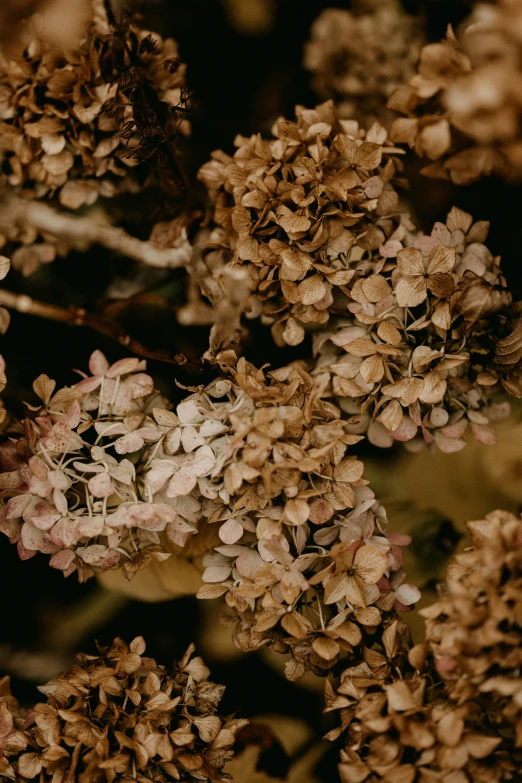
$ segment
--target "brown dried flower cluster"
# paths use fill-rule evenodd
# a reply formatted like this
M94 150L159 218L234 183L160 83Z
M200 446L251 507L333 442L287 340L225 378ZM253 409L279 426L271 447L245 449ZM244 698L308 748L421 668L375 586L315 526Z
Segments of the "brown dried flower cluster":
M364 658L359 664L346 670L336 691L329 684L326 691L327 711L339 711L342 725L326 736L332 740L342 735L344 743L339 770L342 783L376 783L381 780L390 783L496 783L517 780L517 766L511 744L489 725L487 715L476 701L467 701L457 704L451 702L422 644L408 650L406 627L396 621L383 633L381 649L364 649Z
M468 523L468 527L472 537L473 548L456 556L454 564L449 567L446 592L437 603L420 612L426 618L427 640L434 653L437 670L445 680L452 699L457 705L470 698L476 699L499 726L507 724L515 728L515 746L522 747L522 710L520 673L522 664L521 614L522 610L522 518L507 512L495 511L482 520Z
M423 169L426 174L451 180L459 184L468 183L495 172L509 179L519 180L522 176L522 144L520 140L522 113L522 71L521 64L522 42L522 4L517 0L500 0L495 3L479 3L456 37L450 26L445 40L425 46L422 50L416 75L393 95L388 106L406 116L394 122L391 135L395 141L408 143L420 155L436 162Z
M386 514L363 478L363 464L345 451L360 438L347 433L338 408L320 398L327 377L312 379L298 362L265 375L241 359L233 373L236 384L227 419L220 418L229 431L215 469L213 493L203 486L199 490L212 501L202 508L210 523L218 523L222 545L205 558L204 586L197 596L210 599L224 594L232 612L228 619L235 626L234 637L239 647L249 650L265 644L274 651L293 654L285 672L290 679L301 677L308 665L320 674L360 645L362 638L378 633L396 610L405 611L421 596L417 589L404 583L402 547L410 543L410 536L386 533Z
M272 128L274 139L264 141L260 136L236 137L237 152L232 157L220 151L213 153L213 160L202 167L199 175L207 187L214 205L215 228L205 252L209 273L219 281L223 268L243 264L251 273L253 293L250 316L261 315L264 322L271 325L275 340L280 345L298 345L305 337L304 324L326 324L332 307L354 275L346 260L375 250L385 244L407 219L397 212L398 196L393 186L402 167L398 150L390 144L385 128L375 122L366 133L355 120L342 120L337 117L331 100L312 110L296 107L296 123L281 119Z
M418 21L407 15L397 0L356 0L349 10L334 8L324 10L312 25L310 39L305 47L304 67L312 73L312 86L320 97L333 99L342 118L354 118L368 124L377 119L386 125L392 115L386 108L386 103L396 88L408 81L413 74L420 49L420 38Z
M218 783L231 779L222 769L231 755L236 733L248 722L242 719L222 720L216 713L225 687L208 682L210 672L200 657L193 657L194 647L190 648L171 674L153 659L144 656L145 642L140 636L128 644L116 638L109 648L99 647L99 656L79 655L79 665L39 689L48 697L46 702L37 704L23 719L5 681L0 691L0 777L22 783L34 780L51 783L113 783L130 780L140 783L200 780Z
M99 196L112 197L123 191L137 191L151 174L151 166L136 165L145 160L154 161L154 133L158 133L158 119L150 117L152 102L156 110L171 114L170 120L162 116L164 123L186 132L183 109L185 68L179 61L176 41L172 39L163 41L159 35L140 29L129 21L115 27L101 14L103 4L93 1L93 20L78 49L65 50L32 32L16 54L0 53L0 153L3 164L4 183L9 191L15 191L30 199L54 199L65 208L74 210L94 203ZM67 254L68 246L47 237L21 221L0 236L1 243L14 242L20 246L12 254L13 263L23 268L50 261L59 253ZM149 124L156 130L150 133Z
M490 406L491 396L503 383L508 392L519 395L516 375L519 341L517 331L501 343L501 356L495 341L512 328L509 312L511 297L501 273L498 258L493 257L485 245L489 224L483 221L474 223L470 215L454 207L443 224L437 222L429 236L418 234L409 247L403 247L402 235L398 233L377 253L352 264L353 277L346 288L349 297L347 315L331 320L328 329L315 335L316 373L330 373L330 389L355 427L354 432L367 432L372 443L384 447L391 446L394 440L405 442L412 448L435 442L442 451L453 452L465 446L464 435L469 425L477 441L486 444L495 443L495 432L490 422L509 415L509 403Z

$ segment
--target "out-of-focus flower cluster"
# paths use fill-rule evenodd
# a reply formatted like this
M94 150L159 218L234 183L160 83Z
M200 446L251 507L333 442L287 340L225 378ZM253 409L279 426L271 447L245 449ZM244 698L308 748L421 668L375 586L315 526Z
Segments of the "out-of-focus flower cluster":
M312 25L310 39L305 47L304 67L312 73L312 86L320 97L333 99L341 118L354 118L367 124L377 119L386 125L392 115L386 108L386 103L396 88L408 81L413 74L421 46L418 21L406 14L397 0L358 0L351 5L351 10L333 8L324 10Z
M506 724L514 727L516 747L522 747L522 712L520 670L522 663L521 613L522 609L522 519L508 512L495 511L482 520L468 523L468 527L472 537L473 548L458 555L448 571L447 590L437 603L421 611L426 620L428 642L433 650L438 672L445 681L452 700L458 704L470 698L477 699L499 727Z
M260 315L264 323L271 324L274 337L279 345L297 345L305 338L304 324L326 325L335 301L355 274L345 260L376 250L387 242L408 218L397 213L398 197L394 185L402 168L398 150L389 142L386 130L376 122L368 131L361 130L356 121L338 119L332 102L328 101L312 110L296 107L296 123L281 119L272 128L274 139L264 141L260 136L236 137L237 152L232 157L220 151L214 152L212 161L203 166L199 175L207 187L214 205L215 227L205 252L209 272L219 283L223 268L244 263L251 273L253 293L249 311L252 317Z
M500 388L500 380L511 394L519 394L515 370L506 362L505 369L496 363L496 340L512 328L509 312L511 298L500 270L499 258L494 257L485 245L489 223L482 221L474 223L469 214L453 207L444 224L437 223L429 236L418 234L410 246L404 247L397 236L377 253L352 265L354 275L347 288L350 300L347 307L349 315L331 319L327 329L315 335L316 373L329 372L332 392L355 425L355 432L367 432L371 442L382 447L391 446L394 440L407 442L412 449L434 441L445 452L457 451L465 445L463 437L469 425L477 441L486 444L495 443L495 432L490 422L509 416L509 403L490 405L492 393Z
M387 781L413 783L445 781L486 783L517 780L522 759L522 712L520 704L520 642L522 519L510 513L496 510L483 520L468 523L474 547L456 556L448 571L447 582L438 601L420 612L426 619L426 643L412 647L407 627L398 619L387 627L377 645L364 648L360 662L344 671L335 687L327 682L326 697L328 711L339 711L340 726L329 733L326 739L335 740L342 736L344 742L339 770L343 783Z
M426 45L421 52L417 74L404 86L399 88L389 101L389 107L405 115L393 124L391 135L395 141L408 143L420 155L436 162L423 169L426 174L451 180L459 184L467 183L494 172L509 179L520 180L522 173L522 145L520 138L522 107L521 33L522 7L518 0L500 0L496 3L479 3L457 36L449 29L443 42Z
M216 783L231 779L221 770L231 755L236 733L248 722L241 719L224 720L216 714L225 687L208 682L210 672L200 657L194 657L192 646L171 673L153 659L144 656L145 642L141 636L128 643L116 638L109 648L99 647L99 655L79 655L79 666L39 687L48 700L37 705L23 717L4 680L0 687L0 776L18 783L34 780L58 783L75 780L85 783L111 783L118 780L135 780L141 783L201 780Z
M332 740L342 735L344 746L341 750L340 776L342 783L379 783L431 783L437 781L453 781L457 783L497 783L516 780L520 758L516 761L511 742L503 738L488 722L488 717L478 702L472 700L457 704L450 701L443 683L439 680L423 644L407 650L401 625L396 622L384 632L381 649L365 649L363 661L343 672L336 691L329 684L326 693L327 711L339 711L341 726L326 736Z
M147 100L161 102L173 113L169 123L186 133L187 127L182 115L177 116L185 83L185 66L179 63L177 42L138 28L130 21L113 28L99 12L100 3L93 3L93 19L78 49L66 50L40 36L37 30L29 30L17 53L0 52L0 150L4 183L7 189L29 199L54 199L65 208L74 210L94 203L99 196L112 197L124 191L137 192L152 175L153 149L148 154L149 165L138 165L146 156L136 155L145 125L153 120L146 99L138 97L140 90L149 91ZM12 254L13 263L30 273L38 264L52 261L57 253L68 254L68 245L40 234L34 227L19 222L3 230L0 241L19 244Z
M407 610L420 596L418 589L404 583L402 547L410 542L409 536L386 533L386 515L363 477L363 464L345 451L361 437L348 433L339 408L321 398L329 377L325 374L312 379L299 362L266 375L228 351L219 358L230 374L187 397L170 412L137 359L122 360L111 367L99 352L90 361L91 376L54 394L54 384L44 375L34 385L45 404L33 421L25 420L26 437L3 447L0 486L6 499L0 529L16 542L22 559L41 551L51 555L51 565L69 574L77 568L82 580L94 572L121 567L128 578L154 558L168 557L168 541L181 547L201 523L215 527L221 544L204 559L202 599L226 595L236 626L235 641L248 650L263 644L294 654L288 676L299 677L309 662L318 669L329 669L342 652L351 652L365 634L375 634L396 610Z

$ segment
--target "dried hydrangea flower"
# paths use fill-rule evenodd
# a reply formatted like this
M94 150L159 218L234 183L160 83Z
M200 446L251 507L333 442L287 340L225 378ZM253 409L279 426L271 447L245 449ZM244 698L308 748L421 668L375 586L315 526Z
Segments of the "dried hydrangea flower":
M420 613L426 618L427 640L434 653L438 672L445 679L452 698L457 703L469 698L476 698L499 725L506 723L514 728L517 748L522 746L522 719L520 669L522 663L521 622L522 519L505 511L494 511L483 520L467 523L474 547L455 557L455 561L448 569L447 588L440 600Z
M406 442L412 450L434 442L442 451L453 452L465 447L464 434L469 427L478 442L488 444L495 443L495 432L491 422L509 416L509 403L492 404L492 394L502 388L518 396L517 366L519 362L516 331L497 349L495 340L511 331L510 296L500 270L499 259L493 256L485 245L489 224L483 221L475 223L470 215L454 207L443 224L437 222L429 236L418 234L408 247L395 238L377 253L353 266L354 276L346 288L349 314L332 319L327 329L314 336L316 356L314 374L329 373L330 391L354 425L354 432L367 432L371 443L386 448L396 441ZM501 349L506 356L500 357L496 353Z
M486 716L477 702L452 703L448 698L443 684L437 677L431 662L425 660L426 652L422 644L408 650L407 630L396 621L383 632L381 649L364 649L364 660L342 672L340 683L335 691L328 682L326 692L327 711L339 711L341 726L328 734L326 738L332 740L342 736L344 744L339 771L342 783L378 783L429 783L437 781L450 781L454 783L515 781L518 767L511 744L490 726Z
M42 38L34 31L16 56L1 52L0 57L0 153L5 185L28 199L54 198L64 207L74 210L94 203L99 196L112 197L123 191L137 191L151 172L151 166L135 166L140 159L145 160L139 133L146 122L147 106L144 97L140 106L136 104L138 93L149 90L157 101L175 113L183 99L185 67L179 63L177 45L173 39L162 40L160 36L138 28L131 21L114 28L105 20L104 26L99 23L100 3L93 3L93 19L77 51L66 51ZM51 261L57 253L67 253L67 246L39 234L31 227L21 223L11 227L0 239L3 243L15 242L21 245L13 254L13 263L29 273L37 264ZM186 131L186 121L173 115L170 121ZM148 160L155 161L149 137ZM126 74L126 83L121 78L122 72Z
M144 654L146 644L141 636L128 643L116 638L109 648L99 647L99 655L80 655L78 666L39 688L47 697L47 702L37 704L27 716L22 731L11 732L3 746L1 732L0 774L19 783L35 780L59 783L74 779L86 783L111 783L118 780L134 780L140 783L201 780L216 783L231 779L222 769L231 755L236 733L248 722L241 719L224 720L216 714L225 687L208 682L210 672L200 657L193 657L193 645L171 673ZM7 717L12 714L8 704Z
M267 643L271 650L293 654L286 671L291 679L299 678L308 666L319 672L329 669L342 656L351 654L363 637L378 633L384 619L406 610L421 596L417 589L404 583L402 548L410 543L410 537L386 532L386 515L363 477L363 464L345 451L360 438L347 433L338 408L320 399L326 378L312 379L299 362L266 374L241 360L231 370L234 378L228 415L219 417L223 429L208 445L214 452L217 465L198 491L206 498L201 510L211 524L218 524L222 544L205 558L204 586L197 595L201 598L215 598L225 593L236 643L243 649L253 649ZM200 425L205 405L199 404Z
M495 172L509 179L520 180L522 173L522 146L520 140L522 109L522 72L520 64L521 40L518 32L522 19L522 5L514 0L500 0L493 4L479 3L456 37L450 26L444 41L426 45L421 51L417 74L391 97L389 107L405 115L393 124L391 135L395 141L408 143L420 156L436 161L423 170L428 175L449 179L458 184L468 183Z
M326 324L336 297L343 298L343 290L355 274L349 262L384 245L396 231L409 224L407 216L397 212L398 198L394 185L402 168L398 150L390 144L386 131L377 121L365 132L356 121L338 119L332 102L328 101L312 110L297 106L295 123L280 119L274 124L272 140L263 140L260 136L236 137L237 152L231 157L220 151L214 153L212 161L203 166L199 175L207 187L214 205L215 228L204 252L210 275L214 275L219 286L222 269L244 264L251 272L253 293L250 316L261 315L264 322L271 325L275 340L280 345L298 345L304 338L304 324Z
M312 87L322 99L333 99L342 118L355 118L359 121L368 124L375 120L387 124L392 115L386 108L386 103L396 88L408 81L413 74L420 49L419 24L414 18L406 14L397 0L358 0L351 4L351 10L329 8L323 11L312 25L310 39L305 46L304 67L312 73Z
M22 560L34 556L38 551L51 555L50 564L68 575L78 569L81 580L100 570L121 566L129 577L153 557L163 558L169 555L160 542L159 533L164 531L171 539L180 528L186 531L189 527L166 503L145 501L140 490L139 459L148 444L154 443L163 435L151 415L154 408L167 405L154 388L152 380L144 371L146 363L136 358L122 359L111 366L100 352L94 352L89 364L91 374L72 387L55 391L55 383L43 374L33 385L43 404L34 420L25 419L25 438L5 443L1 450L2 470L0 481L2 495L9 500L2 506L0 529L16 543Z
M0 778L8 780L16 780L15 769L11 759L27 749L28 741L23 713L18 702L13 696L10 689L10 682L8 677L2 677L0 681Z

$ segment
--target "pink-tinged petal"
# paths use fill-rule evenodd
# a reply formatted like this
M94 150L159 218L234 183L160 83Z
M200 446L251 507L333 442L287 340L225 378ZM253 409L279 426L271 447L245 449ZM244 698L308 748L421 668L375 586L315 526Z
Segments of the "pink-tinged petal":
M65 572L69 570L74 563L76 556L75 552L72 550L63 550L58 552L52 556L49 562L49 565L54 568Z
M395 440L401 442L406 442L414 438L417 433L417 425L407 416L403 416L401 423L397 429L390 432L391 437Z
M259 554L255 550L248 549L241 554L237 559L235 565L236 568L242 577L249 579L254 579L257 570L263 565L263 561Z
M93 376L104 375L109 368L109 363L106 358L100 350L94 351L89 360L89 370Z
M394 593L397 600L402 604L406 606L411 606L420 600L421 596L420 590L415 585L404 583L394 590Z
M25 522L21 531L21 537L22 543L25 549L31 551L42 551L44 547L44 533L30 522Z
M170 481L167 490L167 497L172 498L179 496L188 495L195 487L197 483L197 476L187 474L184 470L179 470Z
M136 527L154 531L160 531L164 530L167 524L177 519L177 513L170 505L159 503L139 503L128 506L124 511L125 527Z
M144 440L138 432L131 432L115 441L114 446L116 452L121 455L138 451L144 446Z
M110 378L115 378L129 373L133 373L142 368L143 366L142 362L136 357L127 357L120 360L113 364L105 373Z
M7 504L5 513L7 519L13 519L22 517L29 506L34 507L36 500L31 494L24 494L16 497L10 498Z
M78 549L77 553L83 561L92 566L106 570L111 568L120 562L120 553L111 550L107 547L102 545L92 545L87 547Z
M175 463L167 460L162 460L155 464L154 464L150 471L147 472L146 477L146 483L150 490L154 494L160 491L171 477L177 467Z
M79 403L76 399L70 407L64 417L64 421L68 424L71 429L76 429L80 423L81 419L81 408Z
M413 538L409 535L404 533L396 532L393 531L386 534L391 544L396 546L403 547L410 545Z
M89 480L88 485L89 491L94 497L101 498L106 498L111 496L114 491L113 483L110 477L107 473L98 473Z
M37 550L29 550L24 547L22 541L17 541L17 549L19 558L23 561L27 560L33 557L37 554Z
M244 532L242 525L234 519L232 517L222 525L219 530L219 538L226 544L231 545L240 540Z
M76 384L75 384L74 388L83 393L86 394L90 393L94 391L102 384L102 377L98 376L92 377L86 378Z

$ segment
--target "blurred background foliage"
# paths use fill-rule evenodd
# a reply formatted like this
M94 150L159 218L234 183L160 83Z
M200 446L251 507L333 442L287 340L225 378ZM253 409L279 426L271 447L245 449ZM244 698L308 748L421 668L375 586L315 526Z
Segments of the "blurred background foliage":
M81 585L49 568L45 556L20 563L16 549L0 537L2 612L0 626L0 674L11 674L15 692L22 702L37 700L36 686L72 663L78 650L91 650L95 639L105 642L117 635L130 639L139 633L147 639L149 653L164 662L180 656L193 638L217 681L228 684L222 710L249 717L262 715L267 734L231 767L236 783L261 783L276 775L295 783L334 780L337 751L317 743L329 725L322 715L322 681L310 675L292 684L281 675L284 662L261 652L247 656L233 648L229 629L218 624L216 602L201 602L190 596L156 602L177 592L176 575L148 572L123 595L118 576ZM204 199L194 175L216 147L231 152L234 135L267 132L278 115L291 117L296 103L312 106L317 102L301 64L303 47L314 19L325 7L349 7L348 1L305 0L115 0L115 7L142 15L145 27L176 37L194 96L191 137L182 151L188 175L194 186L194 204ZM514 408L514 420L500 427L498 446L484 447L474 442L458 454L424 452L410 455L400 447L384 452L364 443L357 449L367 464L366 474L389 515L391 529L412 533L414 541L406 563L410 581L423 589L422 605L433 601L439 579L453 550L466 545L465 523L499 507L515 511L522 506L522 415ZM22 283L24 292L46 302L109 311L136 338L148 345L200 357L207 345L208 329L179 327L175 310L184 303L184 274L142 269L106 250L95 249L86 254L77 253L44 267ZM31 381L44 371L61 384L74 382L73 368L84 369L91 352L98 347L113 361L125 355L124 349L88 329L77 329L15 313L2 347L9 371L5 402L15 415L23 413L22 401L34 402ZM455 205L492 224L489 245L493 253L502 255L505 275L517 301L522 289L520 189L490 178L464 188L419 177L419 164L410 159L407 169L415 218L426 231ZM440 40L448 23L458 24L469 12L471 3L448 0L403 0L407 11L421 15L428 40ZM98 208L117 209L119 221L137 235L156 207L141 196ZM193 385L207 380L207 373L194 375L158 362L148 362L159 387L176 399L182 394L174 381ZM244 351L253 362L265 363L268 332L255 324ZM274 348L268 359L277 367L297 354ZM146 288L146 293L122 307L116 298ZM10 289L22 291L20 272L10 273ZM412 619L413 634L420 637L420 623Z

